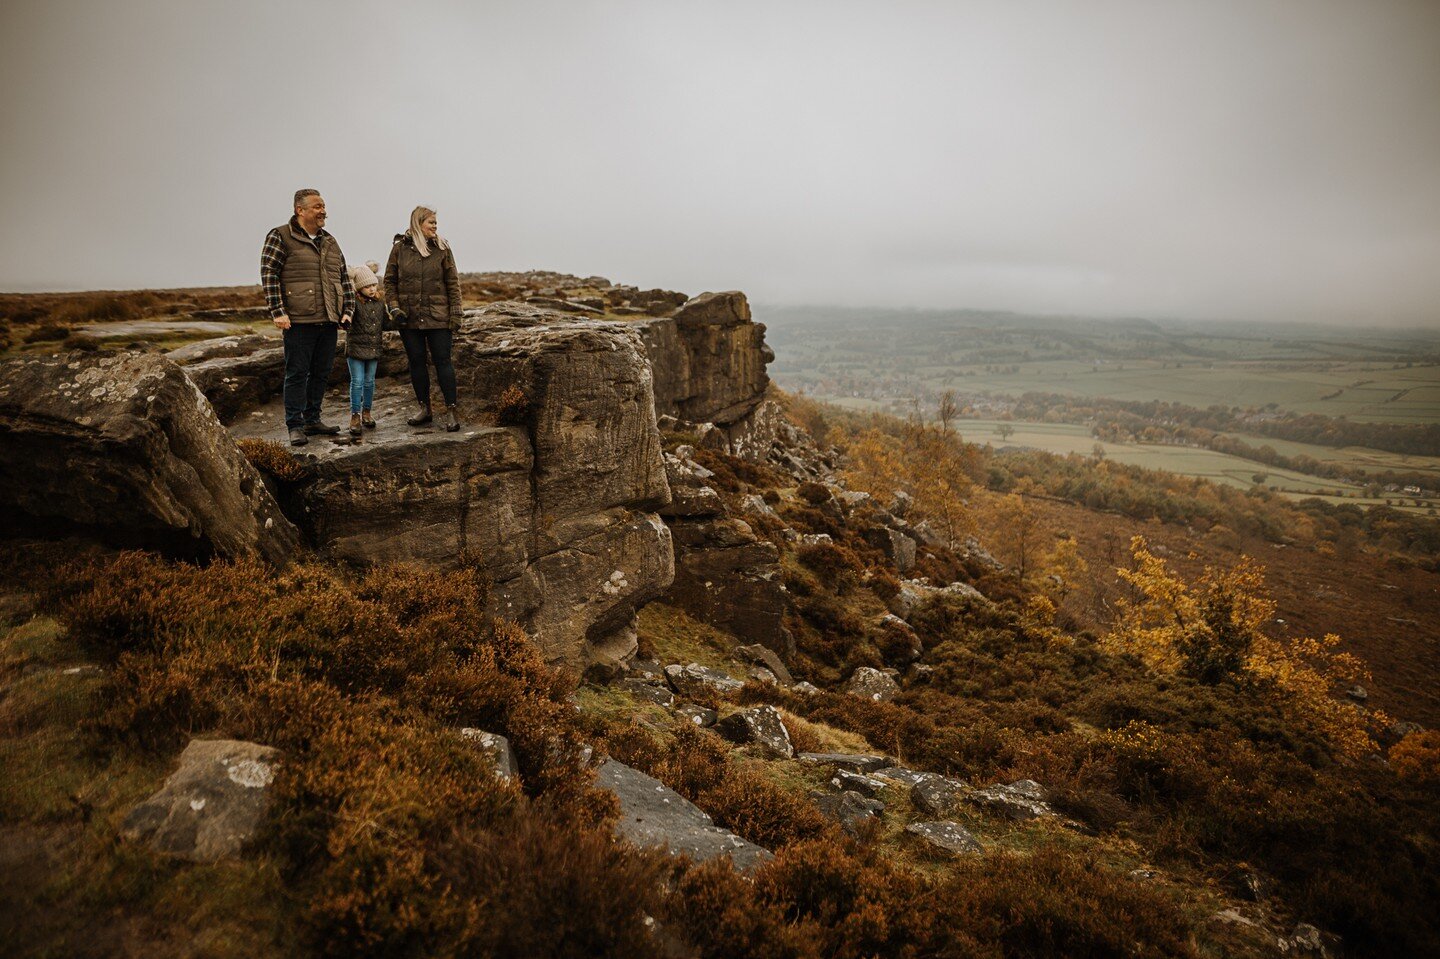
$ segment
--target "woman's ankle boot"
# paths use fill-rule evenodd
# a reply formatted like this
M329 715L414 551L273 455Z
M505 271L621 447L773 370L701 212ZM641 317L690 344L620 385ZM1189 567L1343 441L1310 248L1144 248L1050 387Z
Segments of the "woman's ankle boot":
M349 425L349 432L352 437L360 437L362 430L362 426L361 415L358 413L352 413Z
M431 423L433 419L431 409L429 404L422 404L419 408L416 414L407 419L407 424L413 426L418 426Z
M460 424L458 420L456 405L448 405L445 426L446 432L457 432L460 428Z
M361 423L364 428L373 429L376 427L376 421L374 420L370 409L364 409L361 414Z

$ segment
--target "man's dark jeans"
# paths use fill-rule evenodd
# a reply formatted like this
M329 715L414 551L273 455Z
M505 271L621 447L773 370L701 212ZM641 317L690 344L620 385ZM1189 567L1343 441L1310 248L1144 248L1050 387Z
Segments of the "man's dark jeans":
M294 324L283 332L285 356L285 375L283 392L286 426L288 430L319 422L322 400L333 364L337 340L337 326L330 323Z

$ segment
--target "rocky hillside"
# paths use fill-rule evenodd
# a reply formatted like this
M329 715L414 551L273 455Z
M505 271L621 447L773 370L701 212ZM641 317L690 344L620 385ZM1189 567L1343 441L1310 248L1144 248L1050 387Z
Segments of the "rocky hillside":
M464 430L404 427L410 395L398 344L386 346L371 433L293 450L281 445L280 346L248 331L160 350L40 352L7 361L0 383L0 496L10 517L0 677L0 937L22 955L1036 956L1419 955L1436 952L1436 745L1424 730L1347 700L1315 650L1273 645L1251 618L1231 624L1269 658L1224 657L1209 625L1156 652L1145 596L1194 596L1175 618L1264 604L1253 577L1186 582L1137 545L1130 620L1103 636L1064 613L1074 560L1059 548L1037 575L994 557L1014 529L983 523L973 455L949 434L897 428L906 469L871 435L829 450L798 424L815 418L769 386L764 332L739 292L687 296L553 273L466 275L467 314L455 348ZM1259 669L1319 677L1307 687ZM946 512L964 492L968 520Z

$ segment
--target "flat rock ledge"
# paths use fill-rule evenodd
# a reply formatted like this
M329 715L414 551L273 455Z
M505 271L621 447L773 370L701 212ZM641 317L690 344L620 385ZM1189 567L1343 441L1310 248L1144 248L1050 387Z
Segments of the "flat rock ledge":
M738 870L748 871L773 858L771 852L715 825L709 815L656 779L610 758L598 768L596 784L611 791L620 799L621 815L616 827L617 834L636 845L647 848L667 848L672 855L685 855L698 862L722 856L728 857Z
M144 842L159 852L198 862L211 862L238 855L259 828L269 804L269 793L279 755L276 749L243 740L192 740L181 754L178 769L166 781L161 789L130 812L121 828L124 838Z
M979 842L967 829L952 821L914 822L906 827L906 832L916 837L924 844L936 850L955 855L977 854L983 852L983 847Z

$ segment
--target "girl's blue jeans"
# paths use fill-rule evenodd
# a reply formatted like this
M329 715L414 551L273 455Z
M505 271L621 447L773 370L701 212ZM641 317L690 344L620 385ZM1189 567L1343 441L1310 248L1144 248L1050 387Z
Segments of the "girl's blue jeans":
M350 380L350 402L352 415L372 408L378 359L364 360L347 358Z

